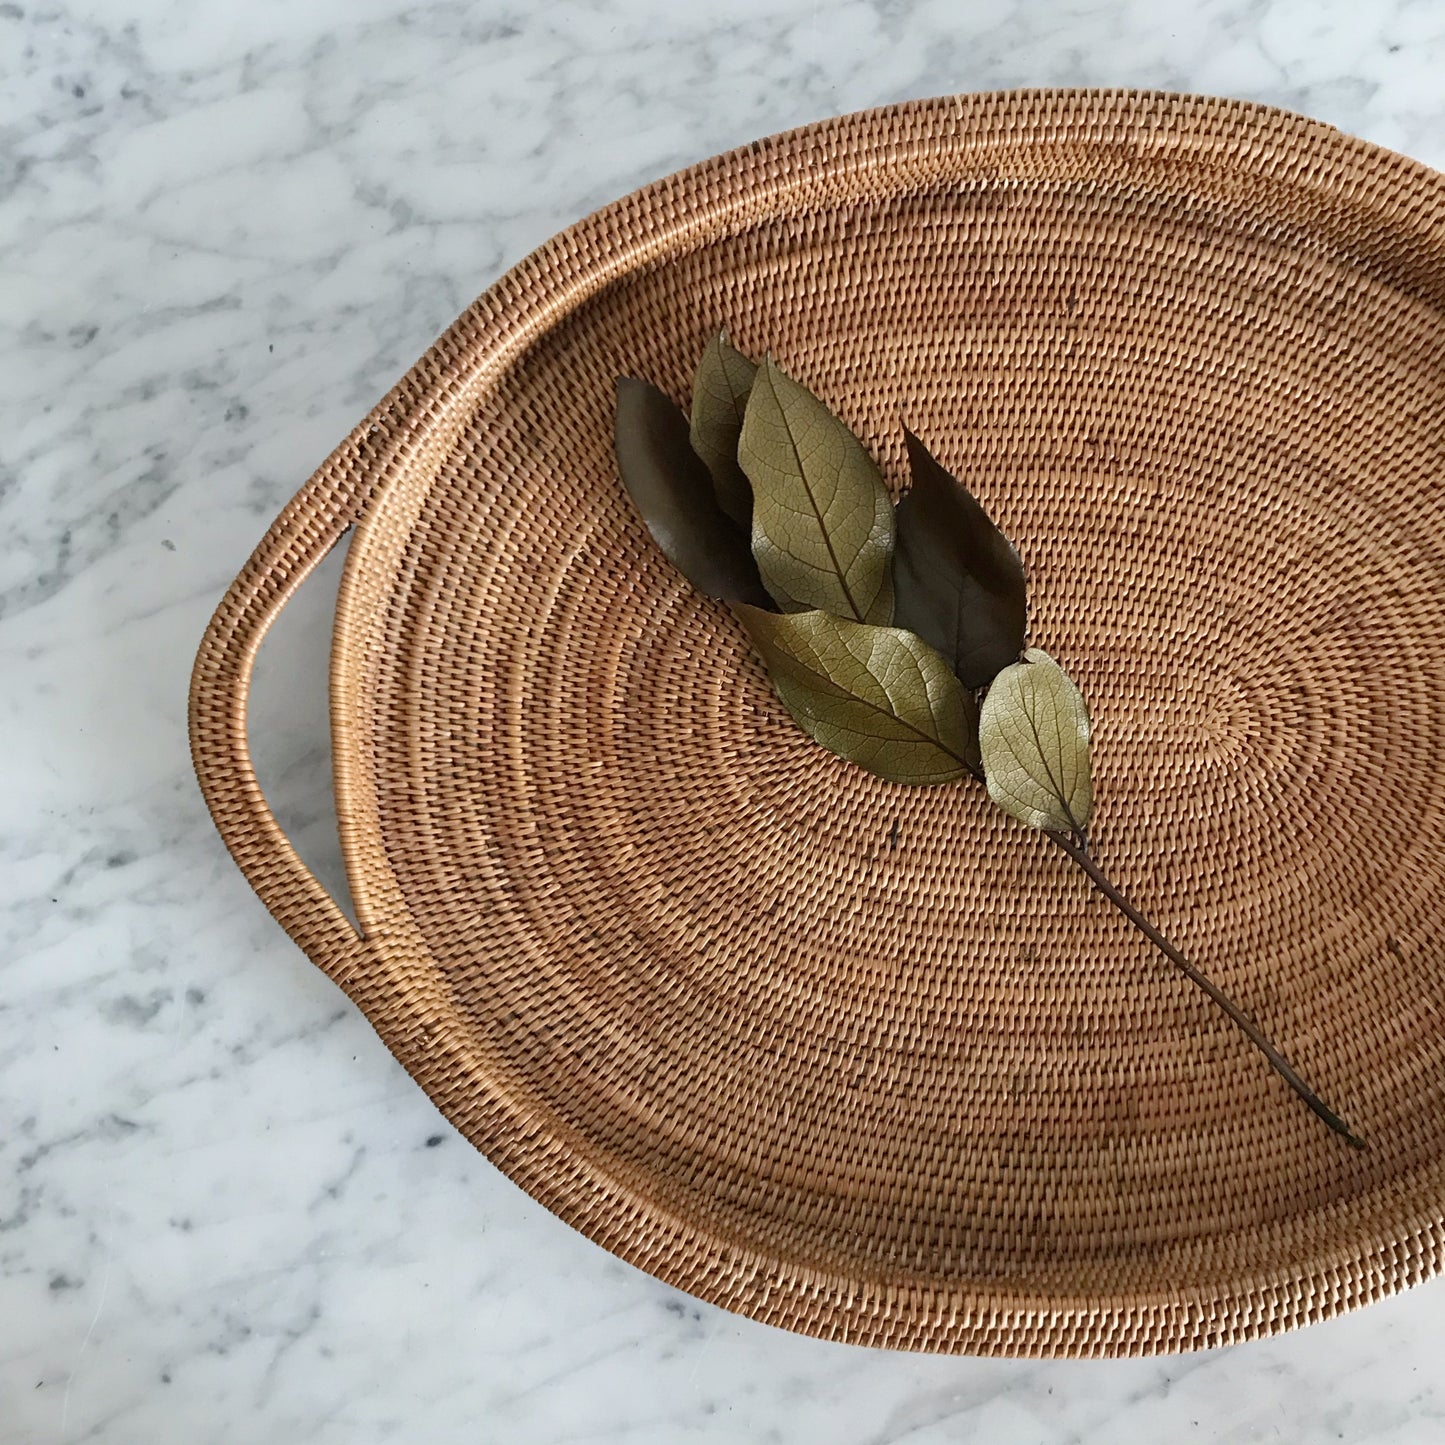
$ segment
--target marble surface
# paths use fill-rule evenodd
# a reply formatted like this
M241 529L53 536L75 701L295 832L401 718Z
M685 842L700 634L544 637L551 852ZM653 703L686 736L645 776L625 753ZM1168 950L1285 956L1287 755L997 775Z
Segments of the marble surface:
M557 228L638 184L732 145L814 118L909 96L1020 85L1128 84L1227 93L1286 105L1445 166L1445 9L1434 0L1202 0L1186 8L1129 0L749 0L692 8L667 0L560 0L548 5L347 0L183 4L176 0L8 0L0 5L0 734L5 783L0 792L0 1442L530 1442L827 1441L842 1445L1144 1441L1416 1442L1442 1438L1445 1281L1290 1337L1202 1356L1119 1363L1034 1363L900 1357L798 1339L698 1304L613 1259L544 1213L452 1132L348 1003L274 927L220 847L188 770L183 705L191 656L210 610L274 513L350 425L478 291ZM324 674L334 562L296 600L263 655L253 725L262 777L281 817L324 878L339 880L327 791Z

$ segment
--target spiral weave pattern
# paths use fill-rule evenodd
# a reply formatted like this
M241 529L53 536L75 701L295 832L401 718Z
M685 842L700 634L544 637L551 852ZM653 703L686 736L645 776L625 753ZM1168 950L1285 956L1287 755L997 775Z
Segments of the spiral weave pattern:
M1436 1272L1445 1242L1445 766L1445 179L1297 116L1233 102L1127 92L1032 92L939 99L835 120L725 155L622 200L557 237L477 301L318 473L223 605L197 671L196 755L221 831L253 877L278 846L213 762L245 711L224 645L260 592L292 585L349 520L359 519L338 607L332 681L338 808L363 939L341 949L283 885L268 900L458 1127L522 1186L601 1245L686 1290L764 1321L836 1339L918 1349L1045 1355L1124 1354L1215 1346L1325 1317ZM1031 582L1031 635L1078 679L1095 718L1095 853L1107 871L1263 1028L1370 1145L1356 1153L1324 1130L1234 1029L1038 838L1001 815L974 784L911 790L885 784L817 748L787 718L727 609L689 591L631 513L610 453L614 377L642 375L685 402L693 364L719 326L754 357L767 351L850 422L900 486L905 421L978 496L1021 549Z

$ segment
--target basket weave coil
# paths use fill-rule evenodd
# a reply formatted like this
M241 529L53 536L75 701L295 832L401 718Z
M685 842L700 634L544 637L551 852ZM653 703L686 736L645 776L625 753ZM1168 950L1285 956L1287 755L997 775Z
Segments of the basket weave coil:
M1266 1335L1375 1299L1438 1271L1445 1241L1445 511L1445 179L1311 121L1248 104L1135 92L1024 92L945 98L832 120L722 156L628 196L555 237L472 305L289 503L220 605L197 659L191 702L195 767L225 842L278 921L349 995L456 1127L533 1196L596 1242L680 1288L757 1319L828 1338L910 1349L1064 1356L1192 1349ZM899 490L905 421L977 493L1024 554L1034 637L1080 681L1095 721L1095 856L1369 1141L1360 1153L1325 1132L1236 1031L1050 849L966 786L900 789L825 753L788 720L726 608L694 593L655 550L619 487L611 447L614 377L646 376L685 402L694 362L719 326L754 357L768 351L855 427ZM291 593L350 528L331 669L336 805L360 934L296 857L261 797L246 748L246 691L259 642Z

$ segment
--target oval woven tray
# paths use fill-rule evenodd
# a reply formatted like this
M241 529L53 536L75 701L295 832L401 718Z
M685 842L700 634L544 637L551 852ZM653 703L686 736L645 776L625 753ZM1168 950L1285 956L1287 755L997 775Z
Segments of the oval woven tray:
M1445 179L1302 118L1243 104L1151 93L1039 92L949 98L843 118L762 142L650 186L575 225L513 269L461 317L289 504L221 604L197 660L191 703L195 766L224 839L268 906L468 1138L547 1207L600 1244L677 1286L763 1321L855 1343L950 1351L1116 1355L1223 1344L1322 1318L1434 1273L1445 1241L1445 973L1441 967L1445 821L1445 511ZM1061 857L964 786L911 790L887 786L815 747L784 715L725 608L695 595L662 560L625 502L610 453L614 376L641 374L684 398L693 362L719 325L754 355L768 350L857 427L899 486L903 414L1018 539L1031 574L1035 637L1079 678L1096 716L1096 854L1370 1141L1361 1154L1325 1132L1228 1023L1095 897ZM352 526L331 670L337 809L361 937L300 863L265 806L246 753L246 691L258 642L295 587Z

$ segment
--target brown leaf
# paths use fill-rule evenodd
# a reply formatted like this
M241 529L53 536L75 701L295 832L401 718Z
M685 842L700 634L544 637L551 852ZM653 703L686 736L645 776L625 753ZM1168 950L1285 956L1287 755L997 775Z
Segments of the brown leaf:
M681 409L656 387L632 377L618 379L615 442L620 476L638 512L667 558L702 592L722 600L767 606L767 599L746 534L719 507L707 468L690 446L688 422Z
M897 538L894 558L895 622L921 636L945 656L966 688L985 687L1001 669L1016 661L1024 649L1027 623L1026 581L1018 553L963 484L942 467L917 437L905 429L913 484L896 509Z
M900 629L860 624L821 611L775 614L744 606L734 609L766 665L778 695L800 726L821 745L889 781L915 785L951 782L978 768L977 710L971 694L966 693L943 659L917 637Z
M747 402L757 367L731 344L724 333L719 333L708 345L695 372L690 419L691 446L708 466L720 506L739 526L750 528L753 504L751 486L738 461L738 446Z

